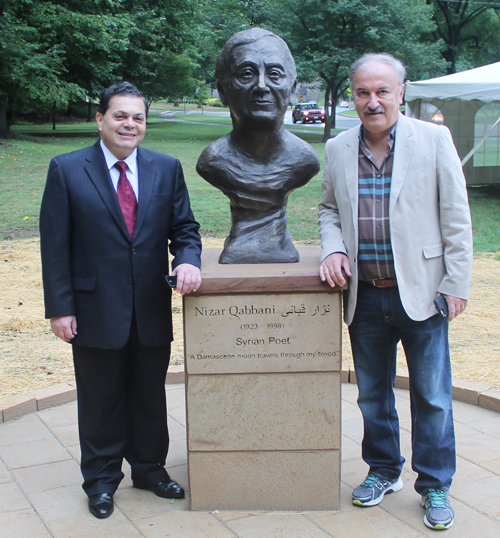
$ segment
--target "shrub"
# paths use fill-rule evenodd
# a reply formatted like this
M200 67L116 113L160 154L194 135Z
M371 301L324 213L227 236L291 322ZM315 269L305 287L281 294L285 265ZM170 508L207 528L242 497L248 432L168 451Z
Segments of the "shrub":
M204 100L204 104L208 105L206 106L220 107L224 107L224 106L220 100L221 99L215 98L208 98Z

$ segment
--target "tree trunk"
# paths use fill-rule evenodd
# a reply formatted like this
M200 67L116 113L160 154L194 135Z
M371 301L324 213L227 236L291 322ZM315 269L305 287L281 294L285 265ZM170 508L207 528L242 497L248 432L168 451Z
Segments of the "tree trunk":
M89 99L88 103L87 116L86 122L91 122L92 120L92 103L90 99Z
M56 101L54 101L52 113L52 120L53 130L56 130Z
M331 97L332 105L331 103L332 117L331 128L335 129L336 125L336 111L339 95L339 91L341 84L342 83L332 83Z
M331 129L335 129L336 127L336 112L337 98L336 100L334 91L332 91L331 106L330 105L331 115L331 124L330 122Z
M7 120L7 110L8 96L3 94L0 98L0 139L5 139L9 137L9 128Z
M444 52L443 50L442 55L447 62L449 62L449 64L447 68L447 74L452 74L456 72L456 51L453 47L448 47Z
M331 137L331 131L332 115L335 122L335 111L331 112L332 110L329 104L332 85L330 82L327 82L327 86L325 92L325 125L323 138L323 142L327 142Z
M331 138L331 130L336 128L336 108L340 94L347 88L342 88L342 84L346 81L342 80L338 82L332 81L327 82L327 88L325 92L325 105L331 100L331 105L325 107L325 128L323 142L325 142Z

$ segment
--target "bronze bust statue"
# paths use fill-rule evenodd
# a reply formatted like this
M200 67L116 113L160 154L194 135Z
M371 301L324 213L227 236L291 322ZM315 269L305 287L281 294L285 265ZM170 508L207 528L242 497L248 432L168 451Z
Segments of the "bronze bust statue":
M297 83L295 62L287 45L281 38L271 32L258 28L238 32L228 40L218 58L216 69L217 88L222 102L230 107L233 131L209 145L202 153L197 164L197 171L204 179L222 191L230 200L232 226L218 263L227 264L298 262L299 256L287 228L286 203L291 192L307 183L319 170L319 159L311 146L284 129L284 116L294 94Z

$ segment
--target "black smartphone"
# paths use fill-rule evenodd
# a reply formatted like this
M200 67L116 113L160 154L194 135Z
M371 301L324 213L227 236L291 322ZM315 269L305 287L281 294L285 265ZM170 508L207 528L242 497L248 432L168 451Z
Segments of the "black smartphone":
M165 275L165 279L170 288L175 289L177 285L177 276L175 276Z
M440 295L434 301L435 306L440 316L446 319L449 317L449 313L448 304L445 297L446 296Z

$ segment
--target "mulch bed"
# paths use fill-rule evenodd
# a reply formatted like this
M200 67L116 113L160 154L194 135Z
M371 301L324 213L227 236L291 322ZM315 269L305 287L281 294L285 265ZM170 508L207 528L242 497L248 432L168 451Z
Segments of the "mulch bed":
M74 381L71 346L59 340L51 333L48 321L44 319L43 297L38 237L12 241L0 241L0 399L15 394L20 394L59 383ZM466 311L450 324L450 345L454 378L482 383L495 388L500 388L500 317L497 312L500 301L500 262L492 255L476 255L474 262L471 299ZM174 293L173 303L174 319L174 337L171 364L183 364L182 300L180 296ZM348 334L344 325L343 330L343 361L351 362ZM204 239L204 248L222 247L223 239ZM406 370L404 355L401 348L398 353L398 370Z

